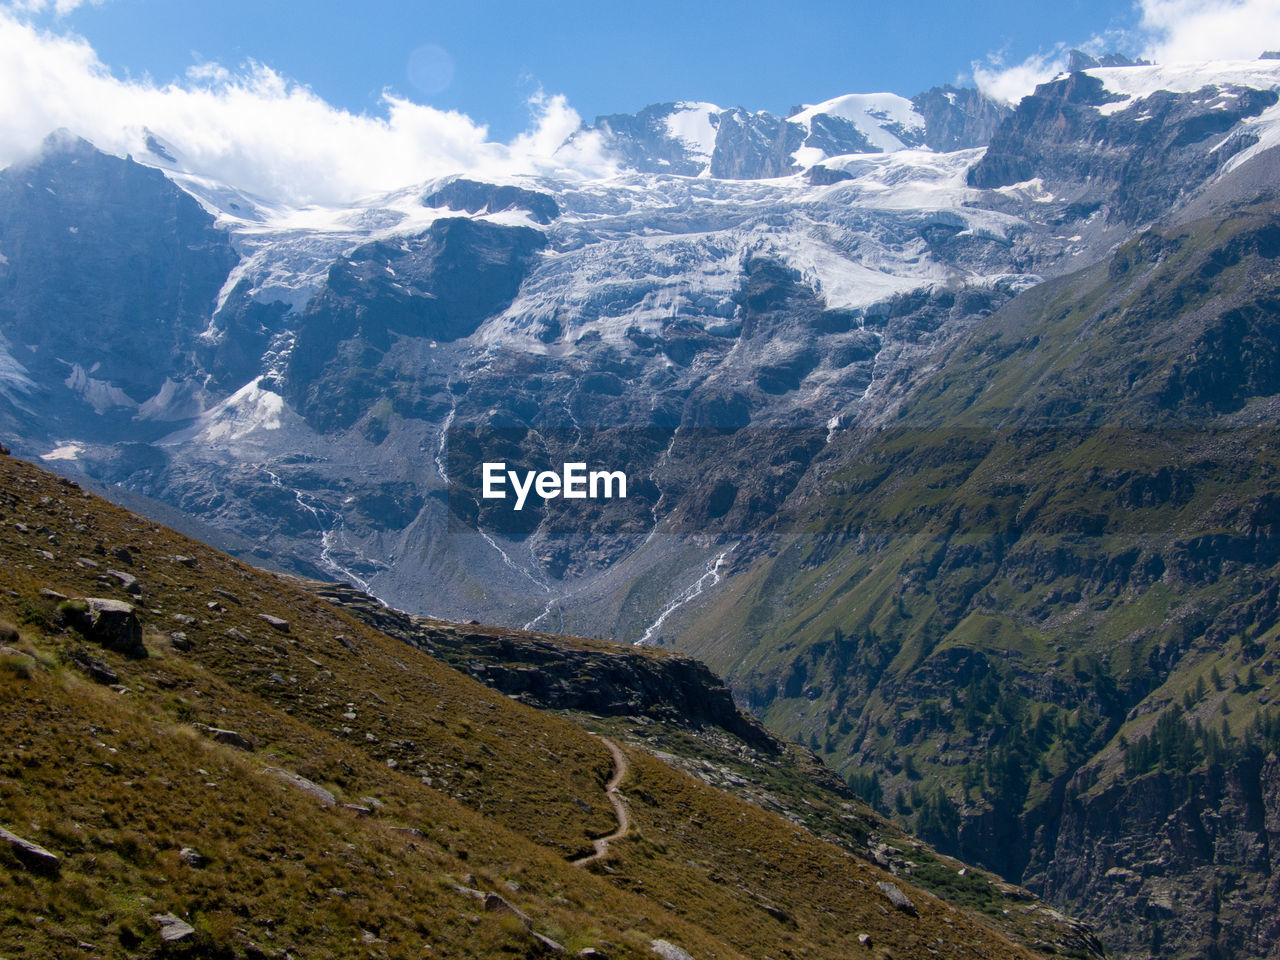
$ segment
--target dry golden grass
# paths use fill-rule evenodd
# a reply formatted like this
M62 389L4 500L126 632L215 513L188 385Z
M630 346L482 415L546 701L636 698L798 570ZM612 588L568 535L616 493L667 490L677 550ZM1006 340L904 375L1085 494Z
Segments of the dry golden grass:
M0 618L14 622L34 658L8 654L0 670L6 736L0 744L0 823L63 858L58 878L37 877L0 849L0 957L161 956L153 915L171 911L199 929L199 957L502 957L537 953L523 923L456 891L457 885L499 893L531 918L533 929L573 949L595 947L612 957L647 956L654 937L681 945L697 958L874 956L856 937L864 931L895 956L970 955L1019 957L1022 951L903 885L922 908L918 919L888 909L865 864L775 817L635 753L633 780L623 784L639 827L601 866L584 871L567 863L616 822L603 790L613 766L606 747L575 724L511 701L279 580L98 500L26 464L0 457ZM59 621L58 601L41 590L72 596L110 596L138 603L150 657L135 661L86 643ZM65 660L76 649L103 660L120 677L120 691L92 683ZM331 807L265 772L266 766L292 770L336 794ZM195 723L238 731L255 749L240 751L196 732ZM105 576L108 568L128 571L143 587L140 601ZM193 868L178 855L183 847L196 848L210 862ZM270 626L259 613L289 620L288 633ZM781 922L760 907L766 901L792 918Z

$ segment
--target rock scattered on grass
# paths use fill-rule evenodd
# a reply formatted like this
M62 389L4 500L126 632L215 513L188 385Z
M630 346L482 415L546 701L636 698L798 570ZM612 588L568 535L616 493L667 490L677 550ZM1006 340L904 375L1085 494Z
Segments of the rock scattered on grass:
M235 731L227 729L216 728L200 723L194 723L194 727L203 734L219 743L247 751L253 751L253 745L247 738Z
M276 767L265 767L264 772L271 774L302 791L312 796L326 806L334 806L337 802L336 798L330 791L295 773Z
M46 875L54 875L60 871L60 860L56 855L37 844L0 827L0 842L7 844L11 851L23 866L31 872Z
M918 915L918 910L914 904L899 887L892 883L885 881L880 881L876 885L895 908L913 917Z
M160 938L166 942L177 942L192 936L196 933L195 929L189 924L171 913L154 915L153 920L160 925Z
M142 589L136 577L126 572L108 568L106 571L105 576L115 579L124 590L133 595L141 595Z
M547 952L552 953L561 953L565 952L565 947L560 943L549 937L535 931L530 931L530 936L537 945Z
M650 942L650 946L653 952L665 960L695 960L688 952L677 946L665 940L657 939Z
M72 651L69 656L69 662L90 679L99 684L107 686L119 684L119 676L102 660L91 656L81 651Z
M112 650L137 659L145 658L147 653L142 641L142 628L133 605L122 601L106 598L86 598L65 602L59 609L67 616L70 623L88 639Z

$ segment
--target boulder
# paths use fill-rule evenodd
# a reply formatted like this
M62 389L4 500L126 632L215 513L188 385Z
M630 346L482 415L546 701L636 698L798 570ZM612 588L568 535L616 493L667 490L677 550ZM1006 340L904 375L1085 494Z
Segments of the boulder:
M183 940L194 935L196 931L191 925L174 915L170 913L153 916L153 920L160 925L160 938L166 942L175 942Z
M60 862L58 857L39 845L18 836L0 826L0 841L7 845L22 865L31 872L47 875L57 874L60 869Z
M123 571L107 568L105 575L116 580L125 591L136 596L142 594L142 589L136 577L129 573Z
M84 613L76 618L75 624L87 638L109 649L134 658L145 658L147 653L142 641L142 627L132 604L108 598L87 598L82 601L85 607Z
M263 771L273 775L300 790L312 796L326 806L334 806L337 802L335 797L331 792L309 780L293 772L274 767L266 767Z
M109 686L119 684L119 677L105 662L80 651L73 651L69 656L70 663L96 683Z
M203 724L197 723L192 725L200 732L219 743L247 751L253 751L253 745L247 738L235 731L224 729L216 728Z
M275 629L281 632L286 633L290 632L290 626L288 621L268 614L258 614L258 617Z
M876 885L895 908L911 916L918 916L918 910L914 904L899 887L892 883L885 881L880 881Z
M513 916L528 929L532 927L532 919L526 914L503 897L495 892L490 892L484 895L483 905L486 912L499 912L509 914Z
M31 662L31 666L38 662L33 652L25 649L21 649L11 646L6 643L0 642L0 657L5 657L22 658ZM3 634L3 627L0 625L0 641L5 641L11 639ZM13 640L21 639L14 635Z
M664 960L694 960L694 958L685 950L667 941L660 939L655 939L649 944L652 951Z
M551 953L565 953L565 948L563 945L551 938L535 931L530 931L530 935L536 946L544 952Z

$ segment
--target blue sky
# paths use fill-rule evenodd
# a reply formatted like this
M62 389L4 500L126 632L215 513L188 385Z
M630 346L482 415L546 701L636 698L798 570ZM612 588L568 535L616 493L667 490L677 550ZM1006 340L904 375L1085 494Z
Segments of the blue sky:
M1275 0L1060 0L1051 4L990 0L980 5L940 2L803 0L714 4L653 0L642 5L482 0L342 3L272 0L0 0L0 168L33 155L51 129L66 128L110 152L160 162L145 144L158 136L182 172L209 177L282 205L338 204L447 175L609 177L617 166L600 139L579 132L599 114L635 111L649 103L693 99L780 113L847 93L891 92L909 96L942 82L972 82L1011 104L1064 67L1069 47L1136 54L1163 62L1257 57L1263 49L1280 49L1280 3Z
M376 111L384 89L436 107L458 110L489 126L493 136L506 141L528 125L527 96L538 88L563 95L586 120L608 112L632 112L649 103L675 99L698 99L781 112L800 102L817 102L842 93L887 90L909 96L933 85L969 78L974 61L1020 62L1059 43L1082 44L1109 31L1132 31L1139 17L1131 5L1088 0L1035 4L1020 0L988 0L982 4L844 0L715 4L651 0L641 4L474 0L411 3L371 0L362 4L268 0L175 3L171 0L107 0L99 5L84 4L61 18L46 14L42 22L82 34L113 71L165 82L180 77L199 59L234 68L250 58L310 87L327 101L355 112Z

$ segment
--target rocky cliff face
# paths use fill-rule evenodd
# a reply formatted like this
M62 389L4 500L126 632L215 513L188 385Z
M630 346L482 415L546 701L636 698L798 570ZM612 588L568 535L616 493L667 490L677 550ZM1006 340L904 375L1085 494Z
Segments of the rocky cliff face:
M1043 888L1051 899L1084 904L1110 944L1124 954L1217 957L1273 956L1280 924L1270 907L1277 893L1276 843L1280 838L1280 760L1272 754L1253 756L1229 767L1213 765L1186 776L1155 772L1126 782L1102 781L1069 797L1054 846L1037 852L1043 863Z
M95 418L117 425L118 437L137 431L118 429L118 420L148 416L142 405L194 371L189 354L208 324L218 293L238 258L227 235L198 203L157 171L102 153L70 134L59 132L47 138L40 157L0 173L0 283L5 291L0 306L0 328L7 343L13 371L40 398L29 402L43 414L35 419L44 435L73 434ZM26 392L21 380L10 381L11 389Z
M534 254L547 245L544 234L528 227L506 227L465 218L446 217L435 221L424 233L394 242L376 241L359 247L330 267L323 287L314 295L292 333L282 379L284 397L321 433L349 427L377 401L390 398L392 408L412 416L417 398L411 388L402 391L393 381L384 359L395 341L409 338L447 343L472 335L485 319L504 310L516 296Z
M1013 116L997 130L985 155L969 172L970 185L985 188L1005 187L1039 178L1089 211L1104 209L1108 218L1132 224L1146 223L1166 214L1189 188L1208 180L1238 152L1254 143L1254 133L1240 122L1258 116L1278 102L1275 89L1259 90L1230 83L1208 83L1195 91L1175 92L1161 88L1142 98L1126 96L1107 87L1109 79L1159 71L1155 66L1126 66L1078 72L1040 87L1018 105Z
M779 755L784 747L753 718L737 709L727 688L702 662L689 657L551 635L435 621L388 608L369 595L344 584L300 581L313 594L348 611L380 631L427 652L502 693L543 709L583 711L604 716L643 716L677 726L715 727L768 755Z
M949 151L986 147L1010 113L1010 108L971 88L956 88L949 84L939 87L935 87L912 98L912 105L924 120L924 144L932 150Z

